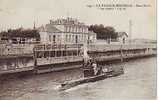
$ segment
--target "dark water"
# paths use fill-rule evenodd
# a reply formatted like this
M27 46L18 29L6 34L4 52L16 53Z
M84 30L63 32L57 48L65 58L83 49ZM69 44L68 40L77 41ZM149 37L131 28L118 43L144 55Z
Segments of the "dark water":
M59 85L62 81L66 80L75 79L82 77L81 70L79 69L69 70L60 72L56 72L47 74L43 74L35 76L30 76L10 79L5 81L1 82L0 87L0 100L155 100L156 98L156 57L152 57L152 58L139 59L123 63L115 64L111 65L113 66L117 66L124 65L125 67L125 74L120 76L107 79L100 81L97 82L84 84L70 89L62 92L58 90Z

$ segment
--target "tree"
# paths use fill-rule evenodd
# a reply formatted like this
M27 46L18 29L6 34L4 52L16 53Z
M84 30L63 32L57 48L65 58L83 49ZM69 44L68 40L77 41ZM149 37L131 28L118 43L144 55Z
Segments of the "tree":
M28 30L18 29L8 29L7 33L6 31L4 31L0 33L1 37L6 37L11 39L14 38L18 37L23 38L34 38L39 41L40 39L40 35L38 31L39 30L26 29Z
M23 29L8 29L8 31L4 31L0 33L0 37L4 38L2 37L10 39L15 40L14 38L22 38L20 39L29 38L33 38L37 40L35 41L40 41L40 35L38 30L36 30L32 29L34 30L30 29L25 30Z
M110 26L103 27L105 26L101 24L99 25L90 25L89 30L90 31L92 31L96 33L97 35L97 39L106 39L107 40L111 38L112 39L116 39L117 37L117 33L116 33L114 28Z

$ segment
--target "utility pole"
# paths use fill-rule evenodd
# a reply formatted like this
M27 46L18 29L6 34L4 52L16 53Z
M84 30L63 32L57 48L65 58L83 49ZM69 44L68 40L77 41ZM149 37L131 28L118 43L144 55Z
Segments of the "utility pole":
M131 44L132 36L132 20L129 20L129 44Z
M36 29L36 25L34 20L34 25L33 29Z
M70 14L68 9L67 14L67 18L70 18Z

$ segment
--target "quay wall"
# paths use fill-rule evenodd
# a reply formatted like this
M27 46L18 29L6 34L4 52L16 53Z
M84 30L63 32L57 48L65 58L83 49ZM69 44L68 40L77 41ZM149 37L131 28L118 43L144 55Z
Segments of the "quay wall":
M33 70L34 66L33 53L33 45L27 44L0 44L0 74L11 73L21 72L24 71Z
M0 58L4 56L6 57L9 56L17 56L32 55L33 53L33 51L34 45L28 44L0 44Z
M33 70L34 67L34 63L33 58L25 57L17 57L19 58L15 57L17 58L12 57L14 58L0 59L0 74L11 73L13 73L25 71Z

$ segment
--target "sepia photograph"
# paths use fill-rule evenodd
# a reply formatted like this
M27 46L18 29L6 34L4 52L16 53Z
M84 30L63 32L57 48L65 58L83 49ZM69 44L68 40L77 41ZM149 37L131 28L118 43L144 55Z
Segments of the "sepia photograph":
M156 7L156 0L0 0L0 100L157 100L157 50Z

